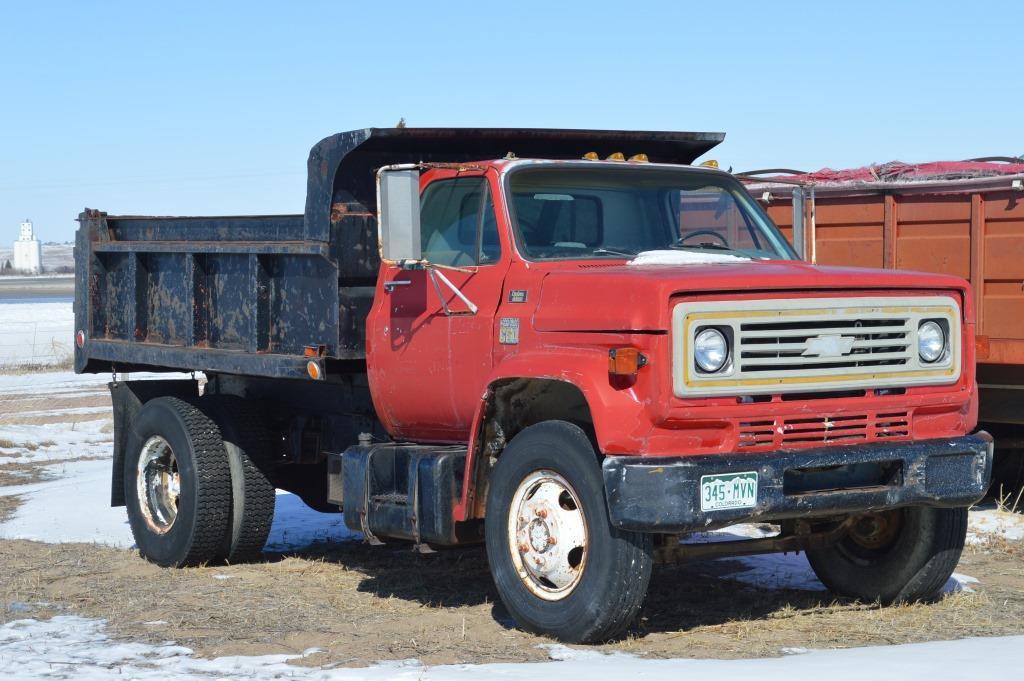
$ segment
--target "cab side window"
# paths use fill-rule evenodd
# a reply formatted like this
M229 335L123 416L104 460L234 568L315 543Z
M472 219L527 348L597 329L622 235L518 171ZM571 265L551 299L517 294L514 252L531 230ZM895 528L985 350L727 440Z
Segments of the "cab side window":
M421 195L421 240L423 257L430 262L441 265L458 266L482 265L496 262L500 256L500 247L493 203L486 179L479 177L467 177L440 180L430 183Z

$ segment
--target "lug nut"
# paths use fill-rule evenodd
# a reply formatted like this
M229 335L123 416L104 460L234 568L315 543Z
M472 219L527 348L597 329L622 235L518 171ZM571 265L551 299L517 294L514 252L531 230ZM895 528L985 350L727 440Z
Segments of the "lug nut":
M558 542L555 536L549 536L547 543L550 545L554 545Z
M518 548L521 553L527 553L529 550L529 546L525 543L521 543Z
M545 509L541 508L536 510L536 515L542 519L547 517L547 512Z

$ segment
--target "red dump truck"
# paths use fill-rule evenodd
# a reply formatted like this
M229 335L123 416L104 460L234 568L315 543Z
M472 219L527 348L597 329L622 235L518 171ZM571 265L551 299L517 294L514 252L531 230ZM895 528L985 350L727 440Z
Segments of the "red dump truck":
M732 175L689 164L724 138L714 133L472 129L367 129L332 136L312 147L304 214L231 217L148 217L82 212L76 247L76 371L111 372L115 427L112 504L124 505L141 555L165 567L258 557L273 517L275 488L291 490L316 509L336 511L371 544L403 540L420 550L483 541L500 598L521 627L569 641L600 641L624 633L641 608L654 562L804 549L821 580L838 595L893 603L932 596L952 573L964 544L967 506L983 496L991 473L991 437L976 431L975 297L962 277L816 266L801 261L775 225ZM779 533L762 539L692 545L682 536L747 521L777 524ZM116 374L135 370L203 372L205 389L195 380L124 381Z
M1018 484L1024 482L1024 440L1021 428L1024 423L1024 157L1005 157L911 164L895 162L846 170L826 169L811 173L781 169L740 174L756 198L761 199L773 220L791 240L804 260L820 264L939 272L969 279L972 284L977 327L976 348L980 419L997 437L997 448L1011 455L996 459L1003 479Z

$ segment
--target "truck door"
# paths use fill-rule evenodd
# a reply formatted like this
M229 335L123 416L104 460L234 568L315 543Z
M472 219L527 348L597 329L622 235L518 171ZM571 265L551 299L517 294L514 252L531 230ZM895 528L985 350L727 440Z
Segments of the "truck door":
M485 174L438 170L425 173L421 182L421 242L423 258L439 268L435 271L406 270L383 264L376 300L367 325L368 369L377 413L394 436L427 441L465 441L492 365L494 323L509 259L500 246L492 190ZM475 314L444 281L444 277L477 308Z

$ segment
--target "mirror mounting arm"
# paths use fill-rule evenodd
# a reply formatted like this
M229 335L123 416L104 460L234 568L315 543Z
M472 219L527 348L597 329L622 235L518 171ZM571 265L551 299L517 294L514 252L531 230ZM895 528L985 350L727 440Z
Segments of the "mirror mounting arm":
M446 316L467 315L475 315L478 311L478 307L465 296L460 289L447 278L440 270L437 266L428 263L426 268L432 284L441 303ZM465 311L454 311L449 308L447 301L441 290L438 279L457 297L469 308Z
M431 269L446 270L464 273L477 273L478 267L462 267L432 263L424 259L420 260L412 259L404 259L395 261L384 261L403 270L427 270Z

